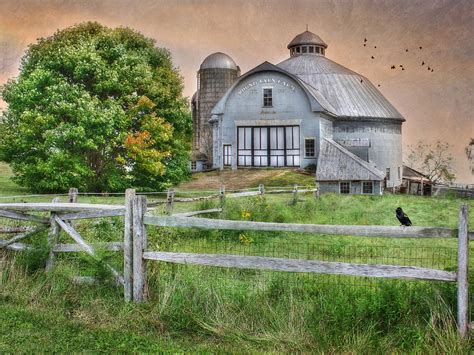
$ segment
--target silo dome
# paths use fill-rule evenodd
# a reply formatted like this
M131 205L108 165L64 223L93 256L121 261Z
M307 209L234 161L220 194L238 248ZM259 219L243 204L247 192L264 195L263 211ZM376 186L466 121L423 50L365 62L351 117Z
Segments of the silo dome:
M199 69L228 69L239 70L236 64L232 58L226 54L221 52L217 52L212 54L205 58Z

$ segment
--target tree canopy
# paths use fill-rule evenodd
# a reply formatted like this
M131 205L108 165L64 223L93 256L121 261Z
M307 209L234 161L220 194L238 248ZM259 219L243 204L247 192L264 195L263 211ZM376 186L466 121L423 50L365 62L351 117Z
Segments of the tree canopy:
M183 86L182 77L174 67L168 50L155 47L154 41L129 28L110 29L99 24L88 22L62 30L29 46L21 61L20 75L3 86L1 93L8 106L0 122L0 160L10 163L18 183L38 192L64 191L73 186L86 191L116 191L131 187L146 189L158 189L178 182L187 176L191 133L191 119L186 98L182 97Z
M453 165L454 159L451 153L451 146L448 142L437 141L433 144L428 144L420 141L414 146L409 146L408 163L409 166L425 174L432 182L448 182L453 181L455 177Z

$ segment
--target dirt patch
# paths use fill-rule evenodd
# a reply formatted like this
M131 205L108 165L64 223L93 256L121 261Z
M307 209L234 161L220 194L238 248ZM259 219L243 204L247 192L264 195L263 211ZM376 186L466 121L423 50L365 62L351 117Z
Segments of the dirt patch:
M215 171L200 173L193 173L191 181L181 184L178 188L195 190L200 189L216 189L223 185L228 189L239 189L256 187L260 184L264 184L268 186L289 186L296 184L303 186L314 185L314 175L298 170L284 169L239 169L237 170L231 170Z

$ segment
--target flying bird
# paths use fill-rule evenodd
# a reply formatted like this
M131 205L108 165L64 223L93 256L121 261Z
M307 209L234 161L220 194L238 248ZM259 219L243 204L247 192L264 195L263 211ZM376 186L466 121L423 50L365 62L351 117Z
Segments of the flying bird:
M371 59L374 59L376 57L372 56L371 55Z
M367 38L366 39L365 37L364 42L367 42Z
M431 69L431 72L435 71L433 70L435 69Z
M406 52L408 52L408 49L406 49Z
M432 68L428 67L428 71L432 70L430 69Z
M360 79L361 84L363 81L363 79Z
M365 42L364 44L364 48L366 46Z
M403 65L400 65L401 68L403 68Z
M420 45L419 49L422 50L422 47Z
M380 84L378 84L378 87L380 87Z
M403 211L401 207L398 207L396 210L396 216L400 223L404 226L411 226L412 224L411 220L409 218Z
M395 65L392 65L391 69L395 69L396 68Z
M378 46L374 46L375 50L377 47Z
M423 66L425 63L423 60L421 64Z
M404 70L406 69L402 67L402 70Z

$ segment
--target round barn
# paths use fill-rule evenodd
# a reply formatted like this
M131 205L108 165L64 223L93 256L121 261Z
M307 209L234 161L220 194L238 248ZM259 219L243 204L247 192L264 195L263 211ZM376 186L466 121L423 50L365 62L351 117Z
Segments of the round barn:
M288 45L290 57L277 65L265 62L241 75L240 70L232 58L223 53L213 53L205 59L198 72L198 89L192 100L194 132L192 169L199 170L207 168L222 169L227 167L232 169L269 167L282 168L286 167L299 168L316 167L316 176L321 192L381 194L382 187L399 188L402 178L402 124L405 120L401 115L367 78L327 58L326 53L328 46L320 37L307 30L294 38Z

